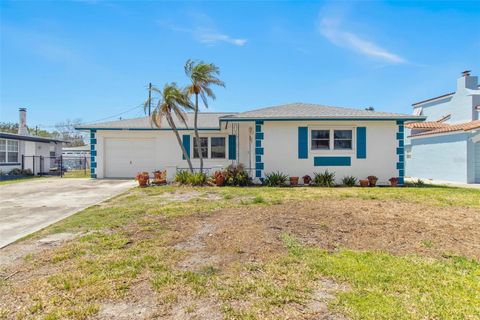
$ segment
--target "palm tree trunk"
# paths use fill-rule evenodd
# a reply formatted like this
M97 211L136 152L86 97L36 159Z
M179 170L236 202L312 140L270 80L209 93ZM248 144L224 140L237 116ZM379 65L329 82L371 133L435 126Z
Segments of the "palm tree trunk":
M198 132L198 110L199 112L198 103L198 93L196 93L195 96L195 102L194 121L194 129L196 141L196 147L198 152L200 163L200 172L203 173L203 154L201 148L201 143Z
M179 134L175 124L172 118L171 119L171 115L167 114L166 117L167 121L174 132L176 136L178 143L180 146L181 147L184 158L187 160L189 167L191 173L193 173L193 168L190 157L189 156L186 149L185 148Z

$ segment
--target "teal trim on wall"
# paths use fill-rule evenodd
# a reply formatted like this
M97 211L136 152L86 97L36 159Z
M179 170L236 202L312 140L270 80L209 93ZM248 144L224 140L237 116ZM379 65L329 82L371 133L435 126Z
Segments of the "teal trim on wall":
M228 141L229 145L228 146L229 150L229 154L228 159L231 160L236 160L236 139L237 139L236 135L229 135L228 137Z
M256 155L264 155L264 148L262 147L258 148L256 148Z
M255 135L256 140L263 140L264 138L264 133L262 132L257 132Z
M172 129L170 128L94 128L96 129L85 127L75 127L76 130L90 130L90 131L94 130L94 132L98 130L99 131L172 131ZM219 128L198 128L199 131L221 131L221 130L220 126ZM193 129L191 128L177 128L178 131L193 131Z
M256 176L257 178L261 178L262 176L262 170L256 170Z
M367 151L366 142L367 144L366 138L367 140L366 131L366 127L357 127L356 131L357 147L356 153L357 159L366 159L367 155Z
M351 166L351 157L331 156L326 156L322 157L314 157L314 166Z
M186 150L187 155L190 157L190 144L190 135L183 135L182 137L182 141L183 145ZM182 151L182 159L184 160L186 159Z
M258 123L255 127L255 132L261 132L262 130L260 123L259 125Z
M308 127L298 127L298 158L301 159L308 159Z
M398 184L400 185L404 185L405 167L404 158L405 160L404 152L405 154L404 143L404 121L402 121L398 120L396 123L398 127L396 137L398 141L398 147L396 150L396 152L398 156L396 167L398 171Z
M406 121L422 121L426 119L426 117L414 117L402 118L400 121L398 117L378 118L363 118L359 117L355 118L354 117L350 118L324 118L307 117L303 118L262 118L262 120L258 120L255 118L242 118L232 119L234 118L228 119L220 119L220 122L250 122L254 121L256 122L261 122L262 125L265 121L276 121L280 122L285 121L398 121L402 123Z
M259 170L264 170L264 163L260 162L257 162L256 165L256 169Z
M262 147L262 140L256 140L255 143L256 141L255 145L256 143L256 147Z
M96 154L97 156L96 145L97 141L96 136L96 131L97 130L94 129L90 130L90 151L91 149L90 158L90 168L91 168L90 172L90 176L93 180L97 177L96 172L97 163L96 162Z
M411 119L397 119L396 124L400 126L403 126L404 122L409 120ZM424 117L425 119L427 118L425 117Z
M264 121L262 120L255 120L255 123L258 125L263 125L264 123ZM221 119L220 121L222 121Z
M258 163L262 161L261 155L256 155L256 163Z

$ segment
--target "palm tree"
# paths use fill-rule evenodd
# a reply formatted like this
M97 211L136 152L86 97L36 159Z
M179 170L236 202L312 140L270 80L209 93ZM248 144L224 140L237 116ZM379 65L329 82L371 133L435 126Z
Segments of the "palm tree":
M198 132L198 114L199 110L198 101L198 97L200 96L206 108L208 108L207 96L215 100L216 97L213 91L209 86L214 85L225 87L225 83L216 77L220 72L219 68L214 64L209 64L202 61L194 61L190 59L185 63L185 72L191 81L191 85L187 87L188 93L191 95L195 94L194 119L194 128L196 144L196 149L197 149L200 161L200 172L203 172L203 155L201 151L201 144Z
M151 115L151 122L158 128L160 128L162 119L165 118L170 127L175 134L179 145L180 146L184 157L187 161L191 172L193 173L193 167L189 156L183 144L174 120L173 115L187 127L187 118L185 111L195 109L189 97L187 89L180 88L174 83L166 83L162 90L161 90L153 86L151 88L152 91L157 93L160 97L158 102ZM148 98L144 105L146 111L152 98Z

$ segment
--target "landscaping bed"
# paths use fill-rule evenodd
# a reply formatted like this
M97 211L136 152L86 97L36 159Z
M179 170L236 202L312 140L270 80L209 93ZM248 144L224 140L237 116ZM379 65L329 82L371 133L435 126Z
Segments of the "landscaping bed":
M133 319L151 318L174 319L399 319L455 318L474 319L480 316L478 275L480 271L480 192L475 190L440 188L199 188L166 186L161 188L135 188L125 194L81 212L1 252L12 252L23 246L24 258L14 256L0 267L0 273L10 277L0 283L0 313L5 318L68 318ZM66 235L52 238L53 234Z

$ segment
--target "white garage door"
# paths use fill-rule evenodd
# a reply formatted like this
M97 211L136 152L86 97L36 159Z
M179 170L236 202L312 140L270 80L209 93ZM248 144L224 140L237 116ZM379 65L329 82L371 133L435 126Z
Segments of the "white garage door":
M146 139L134 138L130 139L110 138L105 138L105 178L134 178L138 172L146 171L150 173L155 170L155 146L154 139Z

